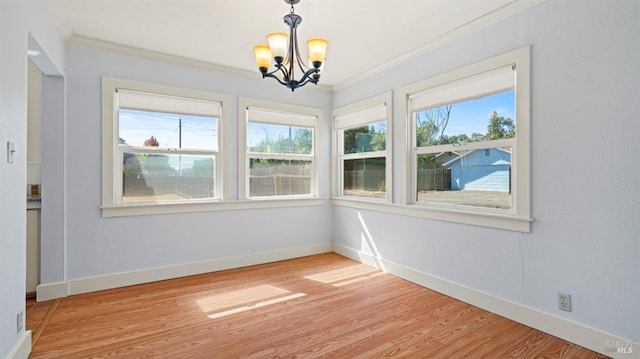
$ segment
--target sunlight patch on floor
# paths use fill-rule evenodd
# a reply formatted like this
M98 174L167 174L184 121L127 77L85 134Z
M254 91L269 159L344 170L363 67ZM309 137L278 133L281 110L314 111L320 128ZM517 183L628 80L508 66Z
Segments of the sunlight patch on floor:
M350 266L306 276L304 278L327 284L331 284L335 286L341 286L366 279L376 275L381 274L379 271L373 268L359 264Z
M238 313L256 308L278 303L306 296L306 293L296 293L292 294L291 291L270 285L266 284L208 296L196 301L202 311L206 313L213 313L207 316L212 319L223 317L229 315Z
M386 274L377 270L376 273L348 280L336 283L333 283L334 286L339 287L347 285L366 280L379 276Z
M253 309L270 305L283 302L294 299L306 296L306 293L296 293L291 295L286 296L272 299L256 303L252 305L243 306L212 314L207 317L214 319L246 311Z

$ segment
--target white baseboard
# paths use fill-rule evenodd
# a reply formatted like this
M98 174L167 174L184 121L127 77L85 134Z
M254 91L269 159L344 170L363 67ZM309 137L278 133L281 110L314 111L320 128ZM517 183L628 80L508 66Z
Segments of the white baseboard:
M579 323L574 322L516 303L422 272L333 242L333 251L341 255L417 284L515 321L594 351L614 358L627 359L640 358L640 344Z
M36 288L36 299L38 302L50 300L67 297L69 294L69 286L68 282L54 282L56 283L39 284Z
M24 331L22 335L12 350L8 353L7 359L28 359L28 357L31 352L32 343L31 338L32 338L32 334L30 330Z
M72 295L158 281L223 270L237 268L318 254L332 251L332 242L316 244L234 257L223 258L141 270L68 280L69 281L39 285L36 289L38 301L55 299Z

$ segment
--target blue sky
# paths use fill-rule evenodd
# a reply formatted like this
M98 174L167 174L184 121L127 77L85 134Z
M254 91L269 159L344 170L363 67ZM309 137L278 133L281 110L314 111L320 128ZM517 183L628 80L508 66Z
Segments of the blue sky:
M179 148L181 138L182 148L199 149L210 149L217 150L217 119L212 117L205 117L159 113L120 109L119 114L119 137L125 140L128 144L136 146L142 146L145 140L153 136L159 141L161 147ZM179 130L180 118L182 121L182 130L181 137Z
M510 118L515 121L514 96L514 91L511 91L459 103L455 103L452 108L448 125L444 134L450 136L455 135L466 134L469 136L475 132L483 134L487 133L487 127L491 115L495 110L498 115L506 118Z
M182 148L209 149L215 149L217 145L216 119L212 118L140 111L121 109L119 113L119 136L131 145L138 146L143 145L144 141L152 136L156 137L162 147L179 148L179 119L182 119ZM289 127L257 123L249 123L247 138L249 146L256 145L268 136L270 141L274 141L281 137L289 137ZM293 127L293 136L298 128Z
M217 150L217 143L216 118L158 113L121 109L119 113L120 128L119 136L131 145L143 145L144 141L152 136L156 137L162 147L178 148L181 136L183 148L202 149L212 149ZM487 127L492 112L496 111L498 115L510 118L515 121L514 98L514 92L510 91L473 100L457 103L453 105L448 125L445 134L449 136L463 134L470 136L475 132L483 134L487 132ZM289 126L281 126L250 123L248 127L247 141L249 146L256 145L268 136L270 140L276 140L279 136L288 137L289 133ZM182 137L179 132L179 119L182 119Z

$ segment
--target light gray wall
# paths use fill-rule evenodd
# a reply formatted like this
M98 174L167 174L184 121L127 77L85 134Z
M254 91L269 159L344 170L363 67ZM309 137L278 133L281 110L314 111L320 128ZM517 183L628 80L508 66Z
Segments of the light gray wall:
M254 80L70 46L65 47L40 0L2 0L0 4L0 271L0 357L4 357L19 338L15 326L16 313L24 308L24 257L25 219L27 35L30 31L64 75L66 63L66 86L61 80L42 85L68 94L66 123L43 122L43 166L48 163L52 181L44 204L60 217L43 218L43 233L50 232L50 239L43 238L43 276L48 282L267 251L329 241L359 249L367 246L361 236L365 226L381 257L472 288L637 341L639 340L637 300L640 296L640 220L640 194L636 183L640 174L639 67L639 3L635 1L549 1L512 18L413 59L382 74L331 94L306 88L293 94L266 80ZM391 90L397 92L403 85L526 45L532 44L532 211L536 221L528 234L335 207L328 206L101 219L100 214L100 77L104 75L228 93L232 96L232 120L237 119L237 95L324 108L327 121L330 109ZM321 140L322 196L329 195L329 126L326 122ZM556 295L559 289L573 294L573 313L557 312ZM16 141L16 164L6 164L6 140ZM407 168L397 162L397 150L393 175L398 176ZM229 193L237 196L237 175L233 175ZM230 168L237 167L237 150L230 154ZM394 121L398 121L400 103L394 98ZM394 193L400 193L401 181L394 181ZM237 138L237 125L233 123L232 139ZM404 134L394 131L395 142Z
M518 15L418 57L374 77L334 93L334 105L338 107L390 90L396 93L404 85L530 44L532 51L531 137L532 141L532 232L528 234L337 207L334 211L334 241L352 248L367 250L371 245L361 239L366 227L381 257L471 288L636 341L640 340L640 311L637 306L640 295L640 191L637 186L640 175L640 120L638 103L640 99L640 21L640 1L557 1L543 3ZM557 309L557 294L560 290L572 294L573 313L562 312ZM394 175L397 179L405 173L407 166L394 161ZM398 126L401 102L394 99L394 130ZM395 181L394 189L398 194L403 181ZM405 134L395 131L394 142Z
M24 333L24 329L17 333L16 317L18 312L25 310L25 302L26 204L25 200L26 188L27 68L27 52L30 33L36 39L60 73L64 73L64 44L41 1L21 0L1 0L0 5L0 256L0 357L5 357L15 346ZM6 141L14 141L16 150L15 163L7 164Z
M328 124L331 96L330 92L308 87L293 93L271 80L262 80L257 72L252 78L158 62L75 46L67 46L68 87L66 148L64 157L58 158L56 166L61 166L66 159L67 197L58 201L66 201L66 233L63 253L51 253L52 257L43 261L43 272L60 273L46 280L52 282L243 255L322 243L331 242L331 207L328 202L322 206L226 211L119 218L102 218L100 210L101 200L101 76L108 76L230 94L231 119L225 126L231 126L231 136L224 139L231 142L225 170L231 171L230 187L227 193L232 200L237 199L238 141L238 96L320 108L325 111L324 121ZM324 130L320 137L321 168L329 168L329 133ZM322 170L321 175L321 196L328 197L329 172ZM56 136L46 146L61 149L63 138ZM60 262L66 266L66 276L59 272ZM43 232L48 229L43 219Z
M41 145L42 153L41 173L42 177L41 228L41 257L40 278L41 284L61 280L65 274L65 236L66 222L65 197L67 193L66 175L65 143L66 133L65 102L65 84L63 78L54 76L42 76L42 127L43 133Z

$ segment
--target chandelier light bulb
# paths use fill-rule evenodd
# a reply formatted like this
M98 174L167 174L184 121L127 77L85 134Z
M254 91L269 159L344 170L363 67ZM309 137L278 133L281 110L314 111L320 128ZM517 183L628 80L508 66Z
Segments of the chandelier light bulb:
M274 32L267 35L267 39L272 55L274 59L278 57L285 58L287 54L288 47L288 34L283 32Z
M254 51L256 56L256 62L258 67L262 72L266 72L271 65L272 53L269 46L265 45L258 45L254 47Z
M313 38L308 40L307 41L309 52L309 57L311 61L314 65L314 67L318 67L325 61L326 51L328 44L328 40L321 38ZM315 64L316 62L321 63L317 66Z

